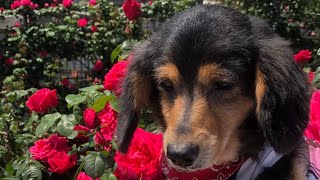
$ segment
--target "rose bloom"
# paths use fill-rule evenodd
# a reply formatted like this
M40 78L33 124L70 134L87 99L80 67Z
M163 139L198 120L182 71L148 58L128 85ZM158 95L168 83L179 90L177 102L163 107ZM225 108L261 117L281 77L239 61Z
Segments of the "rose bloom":
M31 4L31 0L21 0L20 3L21 5L25 6L29 6Z
M100 119L101 123L101 134L100 133L96 133L95 138L95 142L98 144L103 144L101 145L106 146L110 145L108 144L112 139L116 128L117 122L117 113L113 110L109 104L106 104L104 108L101 112L98 113L98 118ZM101 136L102 133L103 137Z
M313 80L315 75L315 72L309 71L308 74L308 78L310 83L312 83Z
M302 63L307 62L305 63L309 62L310 58L311 60L311 55L312 53L308 50L302 50L300 51L296 54L294 56L294 60L298 63Z
M84 121L87 127L91 129L93 129L100 125L100 122L96 116L96 114L94 110L95 109L88 108L87 107L84 111L83 115Z
M316 90L312 95L312 97L310 103L310 112L309 117L310 119L309 124L305 132L305 135L309 138L317 141L320 142L320 90Z
M15 0L10 6L12 10L17 8L21 6L19 5L21 5L19 0Z
M89 3L89 5L94 6L97 4L96 0L90 0Z
M154 134L146 131L138 127L135 132L129 148L127 154L122 154L116 151L116 155L114 158L118 166L114 173L118 180L136 179L149 180L160 179L164 179L162 171L160 167L160 157L162 149L162 134Z
M65 8L67 8L71 6L72 6L72 0L63 0L62 3Z
M82 18L78 20L78 26L81 27L85 27L86 26L88 22L86 18Z
M11 66L13 64L14 60L13 58L7 58L5 61L5 63L7 66Z
M48 56L48 52L44 50L42 50L42 52L41 50L39 54L41 58L44 58Z
M47 112L49 108L53 108L57 106L58 104L58 98L56 92L56 90L51 90L46 88L42 88L29 97L29 98L26 103L26 106L32 111L38 112L39 113L43 113Z
M69 87L70 83L69 79L65 78L61 80L61 85L65 87Z
M103 70L104 66L102 61L100 60L101 59L97 60L95 64L93 69L95 70L93 71L99 71Z
M84 172L80 172L78 175L76 180L94 180ZM96 178L98 179L94 179L96 180L100 180L100 178Z
M98 28L96 26L92 25L91 28L92 33L93 32L97 32L98 30Z
M53 155L48 158L48 160L49 168L48 166L49 171L59 174L63 174L64 173L76 165L76 162L77 158L76 154L72 155L71 156L67 154L67 153L63 151L58 151L60 152L57 152Z
M124 5L123 3L122 8L126 16L129 20L135 20L140 16L142 12L140 8L141 7L140 3L139 3L135 0L125 0Z
M29 150L35 160L46 161L47 161L48 157L52 156L54 154L59 151L68 151L72 148L67 145L68 141L66 138L67 137L60 137L56 134L52 134L49 138L45 139L41 139L36 141L34 145L35 146L30 147Z
M129 60L125 61L122 61L115 64L105 76L104 79L104 87L106 90L110 90L115 91L115 92L118 96L121 92L122 91L121 86L123 80L126 74L127 67L129 63Z
M18 22L16 22L14 26L15 27L19 28L20 26L21 28L21 24Z

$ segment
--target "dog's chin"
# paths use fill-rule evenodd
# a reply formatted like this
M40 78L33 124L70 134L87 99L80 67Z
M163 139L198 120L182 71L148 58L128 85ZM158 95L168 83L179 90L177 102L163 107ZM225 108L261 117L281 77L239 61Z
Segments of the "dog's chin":
M193 165L185 167L178 166L174 164L173 164L171 160L167 159L167 161L171 167L179 171L190 172L198 171L201 170L209 168L214 164L208 165L210 164L204 164L200 162L198 162L196 161Z

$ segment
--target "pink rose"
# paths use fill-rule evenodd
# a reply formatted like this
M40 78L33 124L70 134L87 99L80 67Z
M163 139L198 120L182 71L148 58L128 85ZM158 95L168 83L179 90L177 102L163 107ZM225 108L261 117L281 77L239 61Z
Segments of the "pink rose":
M85 27L86 26L88 22L86 18L82 18L78 20L78 26L81 27Z
M65 8L70 8L68 7L72 6L72 0L63 0L62 3Z
M89 3L89 5L94 6L97 4L96 0L90 0Z

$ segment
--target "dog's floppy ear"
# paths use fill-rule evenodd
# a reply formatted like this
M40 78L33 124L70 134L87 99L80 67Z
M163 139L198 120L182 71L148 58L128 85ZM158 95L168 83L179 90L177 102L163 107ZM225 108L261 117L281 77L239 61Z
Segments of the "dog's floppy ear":
M301 68L294 62L292 53L287 42L271 32L270 28L264 27L267 29L256 29L257 39L256 43L259 49L259 52L256 69L256 95L257 107L256 112L258 121L263 131L265 137L268 142L277 152L282 153L292 150L294 147L301 139L308 122L310 90L306 75Z
M126 77L122 85L122 92L119 100L120 110L118 117L118 122L116 132L116 140L118 144L118 148L121 153L126 153L130 144L133 134L139 122L141 110L143 108L150 104L150 99L152 95L152 72L153 67L151 58L152 58L150 54L152 50L147 51L148 42L145 43L135 48L132 54L132 58L129 64L127 72Z

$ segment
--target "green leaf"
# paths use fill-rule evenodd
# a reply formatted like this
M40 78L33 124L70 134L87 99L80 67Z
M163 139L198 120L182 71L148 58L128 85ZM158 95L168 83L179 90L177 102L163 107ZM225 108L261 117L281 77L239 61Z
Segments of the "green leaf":
M73 139L77 137L78 136L78 132L76 131L72 131L72 133L68 135L67 139L68 138L69 139Z
M97 112L98 112L104 108L106 103L113 98L110 96L104 95L100 97L94 101L92 108Z
M27 167L28 163L25 159L18 167L18 168L16 172L16 176L20 176L25 169Z
M36 131L36 135L39 135L44 133L48 131L49 128L53 126L56 122L57 120L61 118L61 114L57 112L57 113L52 114L48 114L43 117L42 118L40 124L37 126Z
M122 43L119 45L112 51L111 56L111 61L113 64L114 61L119 55L122 48L123 43Z
M76 179L78 175L81 171L84 165L84 161L83 160L76 171L74 178L74 180L76 180Z
M60 121L57 125L57 132L63 136L64 136L68 137L67 136L71 135L72 132L73 134L74 127L77 122L75 119L74 115L63 115Z
M100 153L92 152L85 157L84 161L84 169L87 175L94 179L101 177L106 167L107 163L107 158L103 155Z
M109 102L112 109L117 112L120 112L120 109L118 103L116 99L113 99Z
M80 91L84 92L95 91L103 89L105 87L102 85L93 85L95 86L91 86L79 89Z
M85 96L81 96L73 94L69 94L71 95L67 95L65 99L67 103L71 106L77 105L85 101L86 99L86 97Z
M22 179L25 180L41 180L42 178L42 174L41 170L37 167L32 165L33 166L29 166L22 174Z

